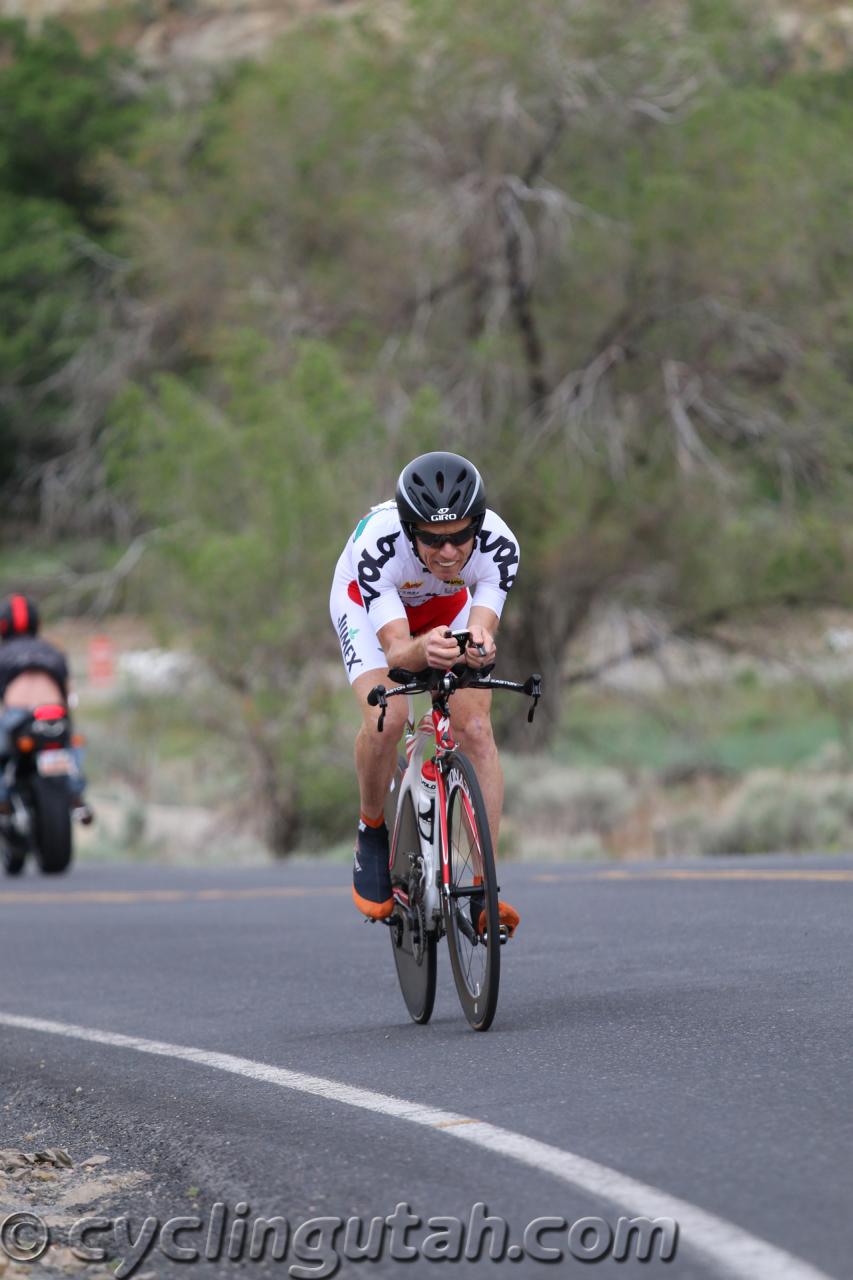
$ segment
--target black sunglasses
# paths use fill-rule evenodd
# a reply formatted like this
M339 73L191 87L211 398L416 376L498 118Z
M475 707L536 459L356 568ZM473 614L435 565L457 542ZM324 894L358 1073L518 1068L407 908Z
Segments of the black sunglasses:
M448 542L455 546L461 546L476 537L477 527L473 522L456 532L426 532L416 529L414 531L415 537L428 547L437 548Z

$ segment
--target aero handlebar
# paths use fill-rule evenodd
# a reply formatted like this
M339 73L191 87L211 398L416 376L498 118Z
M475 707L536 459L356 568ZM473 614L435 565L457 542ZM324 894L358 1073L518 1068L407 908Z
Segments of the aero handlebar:
M395 696L419 694L425 692L432 693L435 701L444 702L453 693L460 688L488 690L500 689L521 693L533 699L528 714L528 722L532 722L538 702L542 694L542 683L540 674L533 674L523 683L491 678L493 664L478 671L463 664L458 664L449 670L430 668L415 672L400 668L392 668L389 672L389 678L396 682L396 687L389 689L380 684L371 689L367 696L369 706L379 706L381 710L377 728L379 732L383 732L388 699Z

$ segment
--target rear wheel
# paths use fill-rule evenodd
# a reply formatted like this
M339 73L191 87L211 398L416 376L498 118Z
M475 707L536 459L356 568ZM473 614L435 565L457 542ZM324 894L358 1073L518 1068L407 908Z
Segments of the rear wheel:
M428 929L423 906L423 864L415 810L411 795L407 792L400 801L399 819L392 852L391 879L395 900L395 909L388 922L399 983L410 1015L416 1023L426 1024L431 1016L435 1000L437 961L435 929Z
M66 779L35 777L32 781L34 816L35 857L41 871L46 874L59 874L67 870L72 858L72 838L69 794Z
M445 765L450 890L444 898L445 924L452 968L458 995L468 1021L475 1030L484 1031L490 1027L496 1011L500 976L500 937L496 875L491 840L483 797L473 766L461 752L454 752Z

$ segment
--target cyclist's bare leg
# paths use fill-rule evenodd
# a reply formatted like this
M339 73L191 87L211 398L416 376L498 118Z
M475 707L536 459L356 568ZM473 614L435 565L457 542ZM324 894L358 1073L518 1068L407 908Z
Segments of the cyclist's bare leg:
M455 740L474 765L486 805L493 847L496 853L504 793L503 773L492 730L490 714L492 694L486 691L462 689L455 692L450 700L451 723Z
M361 708L362 724L355 740L355 764L359 782L361 813L369 818L381 818L388 789L394 774L398 753L398 746L406 722L407 702L403 697L389 700L382 734L377 731L379 709L368 705L367 696L371 689L380 683L393 688L393 683L389 681L387 669L377 669L362 673L351 685Z

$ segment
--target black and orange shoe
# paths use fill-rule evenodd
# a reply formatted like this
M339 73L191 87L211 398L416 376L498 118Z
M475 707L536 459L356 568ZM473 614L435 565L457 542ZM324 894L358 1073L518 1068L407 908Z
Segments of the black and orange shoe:
M389 832L384 820L379 827L370 826L361 819L358 826L357 842L354 854L353 875L353 900L358 910L368 918L375 920L387 918L391 914L394 904L391 887L389 864Z
M520 922L520 915L511 905L500 900L498 902L499 925L505 928L508 938L512 938L517 927ZM479 935L483 935L486 928L486 913L483 903L483 895L471 895L471 923L476 928ZM482 884L482 878L474 875L473 882L476 886Z
M520 915L511 905L499 900L498 902L499 924L501 928L505 928L507 937L512 938L520 921ZM482 909L479 916L478 932L481 937L486 932L486 910Z
M520 916L517 910L509 904L499 900L498 903L499 923L501 927L506 929L508 937L512 938L520 921ZM483 912L480 924L480 932L484 931L485 927L485 912Z

